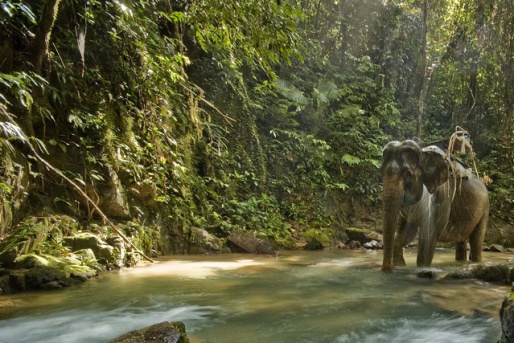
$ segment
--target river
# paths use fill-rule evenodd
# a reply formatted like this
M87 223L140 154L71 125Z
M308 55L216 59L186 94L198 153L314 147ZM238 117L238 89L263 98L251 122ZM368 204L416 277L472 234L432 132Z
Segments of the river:
M103 274L81 285L61 290L24 293L0 296L0 343L35 342L105 342L126 332L163 321L183 321L192 343L271 342L360 342L369 343L496 342L501 332L498 313L509 287L488 284L474 280L456 281L420 279L416 277L415 252L408 250L406 256L408 267L397 269L394 273L385 274L380 271L382 251L329 250L320 252L285 251L272 256L234 254L218 255L177 255L160 258L154 263ZM453 250L438 249L431 269L441 276L464 265L453 261ZM484 261L506 262L512 256L485 252Z

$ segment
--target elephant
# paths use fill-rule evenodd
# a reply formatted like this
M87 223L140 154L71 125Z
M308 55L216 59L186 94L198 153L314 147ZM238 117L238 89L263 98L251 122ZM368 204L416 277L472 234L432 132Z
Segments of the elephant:
M437 241L455 242L455 257L457 261L465 261L467 256L467 241L469 238L470 250L470 259L475 262L480 262L482 258L482 247L489 216L489 199L487 189L481 179L472 173L461 173L466 170L462 165L456 164L448 158L442 149L434 145L422 148L418 143L412 140L388 142L383 149L383 162L380 168L383 185L382 207L383 211L383 255L382 272L392 272L395 266L405 266L402 249L419 234L417 261L419 267L431 266Z

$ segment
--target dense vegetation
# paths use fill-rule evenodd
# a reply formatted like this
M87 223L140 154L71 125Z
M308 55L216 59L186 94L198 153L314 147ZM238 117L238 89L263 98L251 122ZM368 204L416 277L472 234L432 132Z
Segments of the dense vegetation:
M178 251L187 245L191 229L199 226L222 238L234 230L245 230L287 246L297 230L332 234L356 221L378 205L381 187L378 176L382 146L390 140L419 136L426 141L448 138L458 124L470 131L481 171L491 178L492 215L511 221L514 213L513 139L514 93L514 3L504 0L452 0L424 1L332 0L193 1L185 0L141 1L65 0L25 1L5 0L0 7L0 156L0 240L41 232L43 225L26 225L28 218L66 215L80 221L99 221L99 213L69 181L79 187L111 220L141 227L147 236L159 235L163 252ZM61 237L70 227L47 221L45 235L56 229Z

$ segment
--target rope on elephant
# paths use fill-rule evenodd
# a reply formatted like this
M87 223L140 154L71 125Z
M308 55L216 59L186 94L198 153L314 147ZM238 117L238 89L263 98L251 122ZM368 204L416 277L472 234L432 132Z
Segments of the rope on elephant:
M471 158L473 165L474 170L476 175L479 177L478 170L476 164L476 155L474 151L470 142L470 133L459 126L457 126L455 131L450 138L447 151L446 152L446 156L449 160L453 156L455 148L460 148L460 153L464 155L468 154ZM455 165L457 162L455 158L454 157L453 162Z
M460 178L460 183L459 190L462 185L462 176L458 170L458 160L454 157L454 153L455 149L462 154L470 156L473 164L474 171L477 177L480 177L476 164L476 155L471 145L470 140L470 136L469 132L457 125L455 131L449 139L448 148L446 151L446 157L449 162L450 160L451 169L454 179L454 187L453 198L455 197L457 185L457 178Z

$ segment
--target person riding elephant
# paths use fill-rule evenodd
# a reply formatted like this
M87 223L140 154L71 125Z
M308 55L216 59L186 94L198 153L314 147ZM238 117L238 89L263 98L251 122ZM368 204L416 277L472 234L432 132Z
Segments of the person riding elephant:
M469 238L471 261L480 262L483 242L489 217L489 201L487 189L481 180L471 172L465 173L463 167L449 160L444 152L437 146L420 147L415 141L408 140L401 142L393 140L383 148L383 162L380 169L383 183L383 256L382 271L389 272L396 266L404 266L403 249L419 233L417 266L430 266L433 259L437 241L456 242L456 260L466 260L467 250L466 242Z

